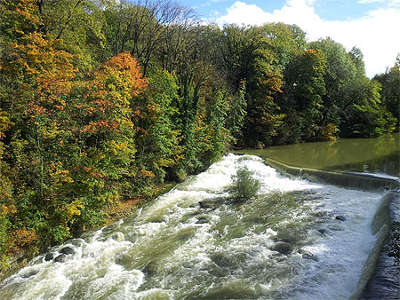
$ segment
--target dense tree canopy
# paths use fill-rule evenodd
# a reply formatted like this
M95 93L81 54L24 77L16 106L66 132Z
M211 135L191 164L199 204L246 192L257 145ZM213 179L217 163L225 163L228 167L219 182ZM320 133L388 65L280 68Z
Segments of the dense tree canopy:
M104 224L108 208L128 199L153 195L156 187L167 181L177 181L202 170L220 158L229 146L265 147L269 145L334 139L338 137L369 137L399 130L400 57L394 66L372 80L366 77L362 52L356 47L347 52L343 46L329 38L307 43L304 32L297 26L280 23L257 26L226 25L222 28L197 22L193 11L168 0L141 0L129 1L95 0L3 0L0 4L0 266L5 267L9 256L19 251L32 255L66 239L80 234L83 230Z

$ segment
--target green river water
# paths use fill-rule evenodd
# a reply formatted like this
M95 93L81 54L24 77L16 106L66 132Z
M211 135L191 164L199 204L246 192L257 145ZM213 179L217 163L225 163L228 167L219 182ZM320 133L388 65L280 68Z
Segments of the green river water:
M327 142L307 143L272 147L261 150L247 150L246 153L270 158L295 167L308 168L323 170L346 171L362 172L367 173L387 175L396 177L400 177L400 133L387 135L378 138L358 139L342 139L332 142Z

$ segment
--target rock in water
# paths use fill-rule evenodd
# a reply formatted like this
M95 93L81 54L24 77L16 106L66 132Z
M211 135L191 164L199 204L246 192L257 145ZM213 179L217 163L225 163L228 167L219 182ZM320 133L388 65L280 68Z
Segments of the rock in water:
M64 254L62 254L58 256L54 259L55 262L59 262L62 263L66 261L67 256Z
M205 216L200 216L199 218L198 216L198 222L197 220L196 224L204 224L209 222L209 219Z
M284 254L286 255L291 253L292 252L292 248L290 244L285 242L277 242L272 248L272 250L276 251L282 254Z
M37 270L30 270L30 271L26 273L21 275L21 277L25 279L33 276L37 274L38 273L40 272Z
M114 233L111 237L114 240L120 242L124 240L124 237L123 233L119 232Z
M73 245L77 247L81 247L83 243L83 240L79 239L75 239L71 241L72 245Z
M336 219L341 221L345 221L347 219L343 216L336 216Z
M207 199L199 202L200 208L206 209L210 209L212 210L216 209L223 203L221 199Z
M69 247L66 247L62 248L59 252L66 255L71 255L75 253L76 252L72 249L74 248Z
M47 253L44 258L45 261L49 261L53 259L54 258L54 254L52 253Z
M317 262L319 261L318 257L315 255L307 251L303 251L302 256L303 259L307 259L316 261Z

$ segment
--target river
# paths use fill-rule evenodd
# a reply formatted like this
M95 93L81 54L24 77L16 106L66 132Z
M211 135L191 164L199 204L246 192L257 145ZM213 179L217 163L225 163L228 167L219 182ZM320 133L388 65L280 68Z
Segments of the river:
M376 138L354 139L341 139L331 142L323 142L276 146L261 150L249 150L245 152L274 159L295 167L303 167L322 170L347 171L361 172L400 178L400 133L396 134L386 135Z
M206 171L185 181L136 212L131 217L53 248L47 255L38 256L26 266L0 284L0 299L248 299L347 299L358 296L365 284L363 278L382 228L370 229L385 195L383 191L369 192L310 182L305 180L282 176L257 156L229 154ZM234 174L246 166L261 183L257 196L242 204L232 203L230 194ZM67 253L61 262L55 260L62 252Z

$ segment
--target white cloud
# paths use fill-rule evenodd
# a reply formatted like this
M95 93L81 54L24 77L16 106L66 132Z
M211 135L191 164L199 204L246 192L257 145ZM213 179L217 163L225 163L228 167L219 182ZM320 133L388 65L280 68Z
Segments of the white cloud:
M399 7L400 5L400 0L358 0L358 3L363 4L380 3L385 3L390 6L393 7Z
M386 1L384 0L358 0L358 3L362 4L377 3L382 3Z
M400 0L391 0L390 2L389 0L389 5L395 7L400 7Z
M316 0L287 0L286 4L280 9L270 12L266 12L257 6L238 1L228 8L226 14L216 19L217 24L233 23L242 24L261 25L265 23L278 22L283 22L289 24L298 24L307 34L308 40L315 40L329 36L336 41L342 43L348 51L354 46L358 47L363 51L367 75L371 77L378 73L384 72L386 68L392 66L394 63L396 55L400 52L400 38L396 33L397 29L400 28L400 10L394 7L375 10L370 12L365 17L350 20L340 21L330 21L320 18L315 11L313 5ZM394 0L390 1L399 3L399 0Z

